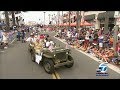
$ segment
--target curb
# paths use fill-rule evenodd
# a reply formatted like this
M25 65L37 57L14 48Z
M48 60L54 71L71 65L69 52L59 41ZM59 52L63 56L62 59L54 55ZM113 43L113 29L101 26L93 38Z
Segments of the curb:
M75 50L85 55L98 62L99 63L104 63L104 62L95 57L91 56L91 55L86 53L82 51L77 49L78 48L74 48ZM120 74L120 68L117 67L113 65L108 63L107 66L111 69ZM64 43L64 44L68 44L67 43L58 38L57 39L54 35L54 38ZM72 48L72 46L71 47L70 45L68 46Z

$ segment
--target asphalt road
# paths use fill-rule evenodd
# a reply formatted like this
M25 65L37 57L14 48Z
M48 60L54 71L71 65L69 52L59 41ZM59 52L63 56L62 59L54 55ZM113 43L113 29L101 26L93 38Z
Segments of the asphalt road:
M53 78L51 74L47 74L44 70L43 67L34 62L31 61L30 53L26 50L29 50L27 49L28 47L27 43L21 43L21 41L15 41L15 42L11 44L7 50L4 50L4 52L0 52L0 79L51 79Z
M83 54L78 51L74 50L76 49L71 48L72 52L71 54L74 59L74 63L75 62L73 67L71 68L62 67L57 69L56 71L57 71L60 77L60 78L65 79L120 79L120 74L116 72L109 68L108 67L108 71L107 71L109 75L110 76L96 76L96 69L98 69L98 67L100 63L99 63L87 56ZM61 42L53 37L53 36L56 34L52 33L50 35L52 38L57 44L57 45L61 45L59 46L65 47L65 44Z
M16 41L6 50L4 52L0 52L0 79L53 79L53 75L49 74L47 74L44 70L42 66L38 65L38 64L31 61L30 55L28 51L27 52L27 47L28 47L27 43L22 43L18 41ZM72 53L71 54L74 59L74 66L71 68L67 68L63 66L63 67L56 69L57 75L58 76L62 79L120 79L120 74L118 73L117 73L109 68L108 67L108 72L109 76L96 76L96 69L98 69L99 63L95 61L87 56L79 52L74 49L71 48ZM54 38L55 33L49 33L52 38L57 44L57 46L59 45L65 47L65 44Z

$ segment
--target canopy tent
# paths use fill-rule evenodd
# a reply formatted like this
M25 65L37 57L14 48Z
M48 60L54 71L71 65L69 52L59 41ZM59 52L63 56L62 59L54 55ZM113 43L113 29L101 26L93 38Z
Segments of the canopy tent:
M59 23L59 26L63 26L65 25L61 23L60 25Z
M81 26L93 26L93 24L89 23L86 21L85 22L81 22L80 25ZM63 24L59 24L59 26L69 26L69 22ZM76 26L76 22L72 23L70 23L70 26ZM58 25L57 24L57 26L58 26Z
M83 26L93 26L93 24L89 23L86 21L85 22L81 22L80 25Z
M81 22L80 25L81 26L93 26L93 24L91 24L86 21L85 22ZM72 23L71 22L70 26L76 26L76 22Z
M69 25L68 21L67 23L64 23L64 26L69 26Z

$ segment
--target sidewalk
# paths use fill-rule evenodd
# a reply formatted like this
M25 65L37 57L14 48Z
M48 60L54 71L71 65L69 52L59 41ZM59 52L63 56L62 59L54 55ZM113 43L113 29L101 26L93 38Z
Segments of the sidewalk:
M74 49L79 52L82 53L91 58L99 63L105 63L101 60L100 60L97 58L81 50L79 50L76 48L74 48ZM120 64L119 66L109 63L106 65L111 69L115 71L120 74ZM60 39L54 36L54 38L64 43L65 44L67 44L65 40L64 39ZM73 48L72 46L68 45L69 48Z

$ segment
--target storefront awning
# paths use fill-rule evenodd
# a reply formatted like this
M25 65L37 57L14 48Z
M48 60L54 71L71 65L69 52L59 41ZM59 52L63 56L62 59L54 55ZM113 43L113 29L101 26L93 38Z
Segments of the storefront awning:
M105 19L106 13L105 11L104 13L100 13L98 14L98 18L96 19ZM109 19L110 18L114 18L114 15L115 11L107 11Z
M89 23L86 21L85 22L81 22L80 25L81 26L93 26L93 24ZM75 22L73 23L71 23L70 26L76 26L77 23Z
M84 19L85 21L90 20L94 20L95 18L95 14L91 14L93 15L88 15L84 17Z

